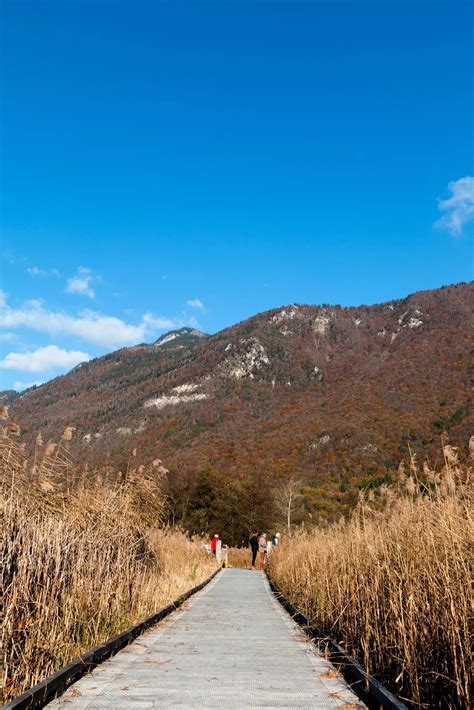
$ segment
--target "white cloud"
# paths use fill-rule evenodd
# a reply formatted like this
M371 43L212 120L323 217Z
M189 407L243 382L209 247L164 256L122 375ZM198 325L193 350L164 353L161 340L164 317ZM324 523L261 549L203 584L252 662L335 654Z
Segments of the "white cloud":
M204 305L200 299L196 298L194 299L190 299L187 301L187 305L191 306L190 307L198 309L204 311Z
M41 301L35 300L28 301L18 308L13 308L8 305L5 294L0 290L0 327L11 330L15 328L25 328L40 332L47 333L51 336L73 336L95 345L107 348L114 348L136 344L152 337L158 330L177 328L188 324L192 325L193 320L172 319L164 317L156 317L149 313L144 315L140 323L136 324L127 323L117 317L105 315L96 311L86 310L75 316L61 312L48 310Z
M453 181L448 184L448 188L452 196L445 200L441 199L438 200L438 206L440 210L445 213L440 219L435 222L435 226L447 230L454 236L460 236L465 225L474 219L474 177L470 176L466 176L456 181Z
M36 382L31 382L15 381L13 384L13 389L18 392L29 388L35 386L39 386L44 383L43 382L35 381Z
M34 266L27 268L27 272L30 276L35 277L45 277L52 276L59 277L59 271L54 268L46 270Z
M90 360L90 356L86 353L79 351L68 351L60 348L55 345L49 345L33 351L18 353L12 352L6 355L4 359L0 361L0 368L18 370L35 373L44 372L55 369L69 369L82 362Z
M165 317L155 317L150 313L145 313L142 319L142 324L146 330L153 331L158 330L178 328L183 326L184 322L179 319L172 319Z
M90 269L83 267L79 267L76 275L68 279L67 283L66 292L85 296L94 300L95 297L95 292L91 285L91 284L96 278Z

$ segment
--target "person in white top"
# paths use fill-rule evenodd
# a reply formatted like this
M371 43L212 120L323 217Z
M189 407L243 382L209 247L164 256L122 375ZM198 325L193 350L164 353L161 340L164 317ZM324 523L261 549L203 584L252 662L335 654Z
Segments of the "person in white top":
M258 541L259 561L259 568L263 570L265 563L265 555L267 551L267 545L266 534L263 532Z

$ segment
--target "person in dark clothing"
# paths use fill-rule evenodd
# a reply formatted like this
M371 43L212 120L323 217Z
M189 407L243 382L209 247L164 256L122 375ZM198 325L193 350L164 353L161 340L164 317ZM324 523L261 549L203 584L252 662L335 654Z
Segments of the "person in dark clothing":
M251 549L252 557L252 561L251 566L255 568L256 556L257 558L258 547L259 533L256 531L250 536L249 543Z

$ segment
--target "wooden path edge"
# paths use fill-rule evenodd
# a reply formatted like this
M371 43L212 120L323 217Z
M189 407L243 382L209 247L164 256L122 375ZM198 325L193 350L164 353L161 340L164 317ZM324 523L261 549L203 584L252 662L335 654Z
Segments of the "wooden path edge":
M408 707L372 676L368 674L360 664L351 657L345 649L324 630L317 627L314 621L310 619L287 598L278 585L272 578L270 572L266 569L266 575L271 589L276 598L307 635L314 641L317 646L326 652L329 660L340 672L352 690L365 704L371 710L408 710Z
M120 633L88 651L40 682L6 705L1 706L1 710L38 710L62 694L66 689L100 664L134 641L139 636L180 607L186 600L209 584L222 569L218 568L215 572L201 583L184 593L171 603Z

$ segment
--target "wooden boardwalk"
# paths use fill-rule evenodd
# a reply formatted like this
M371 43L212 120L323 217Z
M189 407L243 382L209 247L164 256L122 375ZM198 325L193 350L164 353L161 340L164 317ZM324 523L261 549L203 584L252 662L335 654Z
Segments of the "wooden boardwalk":
M312 645L274 598L262 572L239 569L228 569L221 572L211 583L155 628L147 632L132 644L75 684L60 698L46 706L52 708L117 710L161 708L240 710L247 708L292 708L317 710L364 707L329 663L317 653Z

